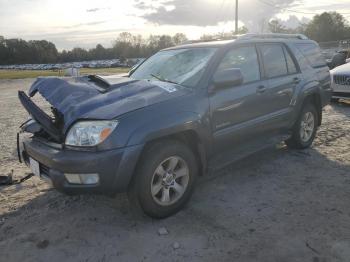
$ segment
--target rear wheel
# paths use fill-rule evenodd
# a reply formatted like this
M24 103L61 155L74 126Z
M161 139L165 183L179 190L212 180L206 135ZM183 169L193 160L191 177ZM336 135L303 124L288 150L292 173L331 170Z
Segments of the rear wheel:
M304 149L310 147L313 142L316 135L317 128L318 124L318 116L317 111L315 107L312 103L305 104L297 121L292 131L292 137L286 141L285 141L288 147L293 148L300 149Z
M157 218L164 218L176 213L187 203L193 191L198 169L196 159L192 151L185 145L176 141L170 140L156 143L149 148L143 155L129 191L129 198L134 206L141 208L143 212L152 217Z

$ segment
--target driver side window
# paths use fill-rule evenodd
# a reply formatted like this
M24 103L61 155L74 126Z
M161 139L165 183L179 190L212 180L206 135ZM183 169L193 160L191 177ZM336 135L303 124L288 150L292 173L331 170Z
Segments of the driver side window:
M245 47L239 47L228 51L218 67L217 71L221 71L226 69L235 68L239 68L243 75L244 79L243 83L247 83L256 81L260 80L260 71L257 53L254 46L249 46Z

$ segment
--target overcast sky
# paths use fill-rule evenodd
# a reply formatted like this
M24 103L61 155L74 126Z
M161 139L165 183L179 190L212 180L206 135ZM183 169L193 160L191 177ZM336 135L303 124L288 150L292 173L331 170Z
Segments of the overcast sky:
M145 36L152 34L174 34L178 32L184 32L190 39L195 39L206 33L225 32L231 31L233 27L235 0L57 0L0 0L0 34L7 38L40 39L46 39L55 43L58 49L70 49L77 46L84 47L94 47L98 42L108 47L120 32L127 31ZM240 25L246 25L253 32L260 31L263 22L275 17L285 20L288 25L293 27L298 25L299 21L306 21L312 17L314 13L320 13L324 11L337 11L343 14L350 20L350 0L257 0L239 0L239 17Z

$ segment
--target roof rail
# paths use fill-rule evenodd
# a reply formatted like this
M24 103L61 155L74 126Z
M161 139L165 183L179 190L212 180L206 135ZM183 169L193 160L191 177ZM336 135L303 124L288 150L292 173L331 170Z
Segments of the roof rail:
M306 36L302 34L287 34L271 33L257 34L247 33L249 34L245 34L238 37L239 40L250 39L262 39L275 38L292 39L306 40L310 39Z
M233 37L229 39L223 38L218 38L206 39L192 40L188 40L184 42L183 41L180 45L192 44L199 43L213 42L218 41L226 41L238 39L238 37L237 36L233 36Z

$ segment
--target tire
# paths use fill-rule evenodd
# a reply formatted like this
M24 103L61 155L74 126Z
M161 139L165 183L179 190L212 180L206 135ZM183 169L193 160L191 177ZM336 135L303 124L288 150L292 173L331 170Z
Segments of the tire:
M306 103L303 107L298 119L293 128L291 138L286 141L285 142L289 148L298 149L304 149L309 148L312 144L316 135L319 120L317 111L315 105L311 103ZM305 131L305 128L309 130L306 137L305 133L303 134L302 129ZM312 114L313 119L312 124L310 119ZM306 117L309 116L309 118Z
M185 145L175 140L166 140L168 141L157 142L149 147L142 155L128 193L129 199L133 207L140 209L146 214L151 217L160 219L168 217L180 211L189 200L193 192L195 183L197 177L198 169L196 158L192 151Z

